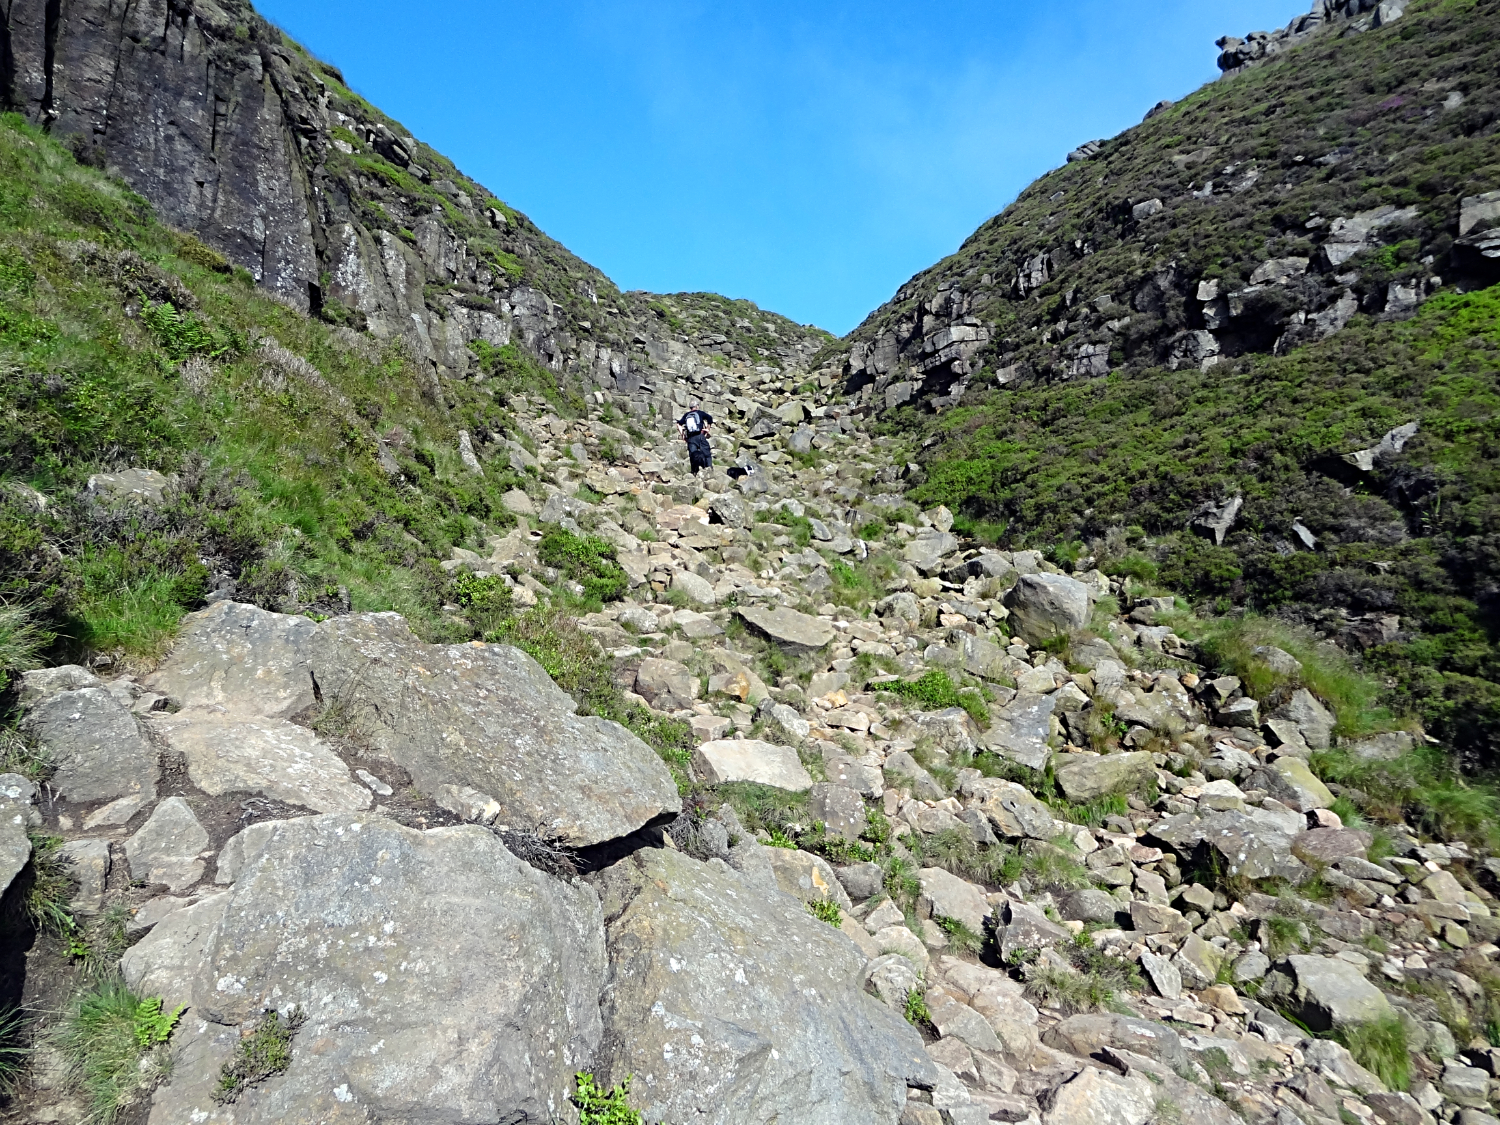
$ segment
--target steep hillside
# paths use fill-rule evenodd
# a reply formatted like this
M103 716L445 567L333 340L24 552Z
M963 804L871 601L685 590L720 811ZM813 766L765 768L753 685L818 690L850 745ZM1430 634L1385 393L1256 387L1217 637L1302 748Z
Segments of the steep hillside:
M849 393L883 414L893 433L909 434L927 478L918 496L954 507L962 525L1015 545L1071 539L1104 564L1147 572L1220 606L1275 608L1363 649L1444 738L1493 757L1497 726L1493 576L1496 341L1497 220L1500 216L1500 85L1495 84L1500 7L1454 0L1434 0L1348 17L1313 23L1253 58L1225 49L1230 73L1116 138L1085 146L973 235L956 254L914 278L821 362L842 362Z
M194 235L295 309L390 340L400 339L437 386L482 372L484 348L521 343L548 367L646 412L653 382L665 375L707 379L714 363L733 354L768 376L798 367L830 337L742 302L735 310L684 297L703 314L691 338L651 308L653 297L621 294L603 273L584 263L389 117L348 89L338 68L319 62L259 16L245 0L183 5L160 0L122 6L96 0L59 7L37 0L19 0L5 9L5 62L0 71L0 101L69 144L80 161L113 172L150 201L164 222Z

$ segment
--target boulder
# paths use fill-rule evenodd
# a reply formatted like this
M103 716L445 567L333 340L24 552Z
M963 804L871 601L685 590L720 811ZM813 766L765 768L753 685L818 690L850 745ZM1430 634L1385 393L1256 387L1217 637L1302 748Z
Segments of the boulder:
M684 594L694 603L701 606L714 606L716 598L712 584L706 579L690 571L680 569L672 575L671 588Z
M1182 975L1176 966L1167 958L1148 951L1141 954L1140 966L1159 995L1165 999L1176 1000L1181 998L1183 983Z
M982 889L941 868L929 867L921 870L918 875L921 891L918 903L919 915L940 920L949 919L963 925L976 936L984 933L984 920L993 911Z
M1008 958L1018 950L1034 952L1058 942L1071 940L1071 932L1052 922L1041 910L1027 903L1011 901L1003 906L996 925L996 937L1003 958Z
M1297 830L1257 810L1227 810L1203 819L1197 823L1198 838L1218 852L1228 873L1253 880L1276 876L1297 884L1307 875L1306 869L1291 853L1291 842ZM1153 835L1161 839L1160 830L1153 828Z
M627 835L655 819L679 813L682 803L670 774L656 752L619 724L596 716L577 716L575 703L528 654L509 646L476 642L447 646L422 644L399 615L386 613L336 617L322 624L316 676L325 699L338 700L352 726L378 755L400 763L423 793L447 784L487 793L500 803L499 823L540 828L572 846L586 846Z
M965 791L979 798L978 808L989 820L998 834L1011 838L1020 837L1049 840L1056 834L1056 822L1050 809L1021 784L997 779L982 779L970 784Z
M693 765L701 780L707 784L721 784L740 781L751 782L795 792L804 792L812 787L813 781L793 748L754 739L720 739L704 743L694 751Z
M160 504L164 499L164 492L171 484L170 479L158 471L132 467L113 473L101 473L90 476L86 486L88 492L109 503L129 502L150 505Z
M675 711L689 708L697 694L699 681L685 665L678 661L648 656L638 667L634 682L634 690L658 711Z
M836 876L851 900L864 901L882 893L885 875L884 871L877 863L865 862L850 865L836 869Z
M351 812L368 808L372 800L371 791L351 778L345 764L328 744L306 728L275 718L247 718L194 708L152 718L151 725L171 750L183 756L191 782L214 797L231 792L256 793L318 812Z
M1062 575L1035 573L1023 574L1005 596L1004 601L1019 632L1034 643L1068 635L1084 628L1089 622L1092 606L1092 592L1084 583Z
M959 549L958 539L950 532L941 532L933 528L923 528L903 549L903 558L916 569L930 576L942 569L944 558Z
M1108 892L1093 888L1084 888L1065 892L1058 901L1058 913L1061 918L1089 923L1113 923L1122 907L1120 901Z
M1324 1032L1394 1016L1394 1010L1382 992L1364 977L1355 966L1342 959L1303 954L1291 956L1265 979L1267 995L1282 999L1291 1005L1306 1025L1315 1032Z
M185 799L175 795L160 802L142 827L127 840L124 845L132 879L141 880L149 884L163 884L174 892L190 887L202 877L204 866L202 856L211 841Z
M846 786L826 782L814 784L811 788L808 809L809 815L817 822L823 823L828 831L851 841L857 840L868 824L864 801L859 792Z
M318 702L312 656L319 626L308 617L273 613L251 605L222 600L183 618L175 643L163 664L146 682L150 689L178 701L184 706L215 707L270 718L287 718L311 708Z
M1042 1038L1046 1045L1084 1057L1091 1056L1105 1047L1127 1050L1158 1061L1175 1070L1190 1069L1190 1060L1178 1034L1167 1025L1134 1017L1100 1013L1071 1015L1049 1029Z
M70 910L80 914L96 914L102 909L106 884L111 868L110 844L107 840L94 838L70 841L57 849L57 857L68 866L77 886L69 905Z
M819 856L797 849L770 847L765 852L780 889L805 903L834 901L844 912L852 911L853 905L831 865Z
M1031 769L1043 770L1052 753L1048 743L1053 715L1057 700L1056 695L1021 692L993 717L992 726L978 739L980 747L999 754Z
M739 875L719 863L702 864L676 852L645 849L595 876L608 922L609 979L602 1001L606 1037L593 1071L604 1086L637 1076L631 1098L648 1120L717 1122L726 1125L769 1125L773 1122L896 1122L911 1084L930 1088L938 1078L915 1030L896 1011L865 991L865 958L847 936L813 917L793 898L750 893Z
M886 953L870 960L862 970L859 979L863 990L875 996L895 1012L904 1014L909 994L920 987L921 983L917 968L910 959L899 953Z
M1332 732L1336 722L1332 713L1325 707L1307 689L1299 688L1293 694L1290 700L1274 712L1271 717L1289 720L1297 724L1307 745L1315 750L1327 749L1331 744Z
M1293 838L1291 847L1294 855L1306 862L1326 866L1348 857L1364 859L1370 838L1368 833L1342 828L1317 828L1301 833Z
M1143 1125L1155 1113L1155 1100L1150 1082L1143 1077L1133 1080L1086 1065L1068 1080L1050 1090L1044 1100L1042 1119L1043 1125Z
M79 665L63 665L23 672L19 678L17 702L22 709L28 709L41 700L64 691L72 691L90 687L104 687L103 682L91 672Z
M747 624L793 654L809 653L824 648L835 636L836 630L832 623L783 607L740 607L735 611Z
M40 700L24 716L21 728L48 752L56 767L48 785L63 799L70 802L106 801L132 795L155 797L159 757L138 728L136 718L116 696L102 686L58 692Z
M1112 794L1125 792L1140 793L1156 781L1156 773L1151 752L1140 751L1105 755L1081 754L1059 755L1054 766L1056 780L1069 801L1078 804L1087 803Z
M1327 787L1313 774L1306 761L1294 756L1285 756L1254 772L1246 787L1261 789L1290 808L1305 812L1330 806L1334 799Z
M238 1125L416 1119L449 1125L477 1121L547 1121L563 1116L574 1072L592 1066L602 1030L598 1001L606 970L602 916L596 894L586 886L561 882L522 863L492 833L473 825L418 832L368 814L330 814L267 824L231 889L168 915L122 959L123 975L138 994L163 997L166 1011L186 1003L193 1014L174 1033L175 1072L153 1098L151 1125L224 1119L212 1099L222 1065L239 1049L241 1027L269 1008L307 1012L287 1072L242 1094L232 1111Z
M4 802L0 807L0 896L5 892L30 859L32 849L28 832L28 818L26 809L13 802Z

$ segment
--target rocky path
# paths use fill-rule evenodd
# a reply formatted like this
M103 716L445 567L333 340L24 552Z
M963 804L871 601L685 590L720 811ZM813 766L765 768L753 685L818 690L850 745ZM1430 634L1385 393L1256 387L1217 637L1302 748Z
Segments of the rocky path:
M1138 596L1082 559L1066 574L1035 551L978 550L954 534L948 511L919 512L904 500L897 449L834 399L806 399L737 365L718 377L717 468L695 480L661 416L616 413L603 393L579 420L518 399L514 439L466 452L471 472L506 460L535 479L507 499L518 525L443 564L452 575L497 576L520 609L561 598L569 579L539 559L541 533L553 526L613 543L629 590L577 624L605 653L624 702L690 724L692 756L662 757L620 724L584 714L526 653L500 644L425 645L393 614L290 616L223 601L187 618L174 650L150 676L109 680L73 666L26 675L23 728L56 762L46 785L4 776L0 860L10 877L43 835L61 840L80 922L115 917L130 937L121 968L135 992L188 1008L170 1043L176 1065L132 1110L149 1122L575 1122L574 1073L630 1088L647 1122L1131 1125L1246 1121L1488 1125L1500 1059L1485 1037L1498 984L1490 861L1402 826L1344 825L1307 759L1331 743L1334 717L1277 649L1260 653L1286 685L1257 700L1233 677L1210 678L1171 625L1183 612L1171 598ZM304 1014L288 1069L220 1102L219 1079L267 1008ZM85 1111L44 1044L23 1105L34 1121L81 1121ZM43 938L30 953L33 996L61 955ZM1359 750L1399 754L1411 736L1389 734Z

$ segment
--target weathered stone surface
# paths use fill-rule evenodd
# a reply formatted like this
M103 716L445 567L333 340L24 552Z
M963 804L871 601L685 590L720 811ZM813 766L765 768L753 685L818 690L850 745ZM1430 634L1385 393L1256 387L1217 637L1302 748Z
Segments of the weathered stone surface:
M1172 959L1172 964L1178 971L1184 984L1193 989L1203 989L1214 983L1223 959L1223 954L1198 935L1192 934L1185 939L1182 946Z
M1058 907L1059 916L1066 920L1074 920L1089 923L1113 923L1121 907L1120 901L1108 892L1093 888L1082 888L1064 893L1059 900Z
M1316 828L1300 834L1294 837L1291 844L1293 854L1306 862L1329 865L1347 857L1364 858L1369 839L1368 834L1348 829Z
M926 574L933 574L942 568L944 558L958 549L958 540L953 534L926 527L903 548L903 556L912 566Z
M24 809L7 802L0 809L0 895L4 894L17 874L25 867L31 856L31 844L27 829L28 818Z
M1023 837L1048 840L1056 833L1056 823L1050 809L1019 783L993 779L981 779L968 790L980 799L978 809L987 816L997 833L1009 837Z
M1016 584L1006 593L1004 601L1021 633L1030 641L1037 642L1068 635L1088 625L1092 604L1091 590L1084 583L1062 575L1037 573L1021 575Z
M110 800L130 795L155 797L158 768L157 753L142 735L130 710L104 687L87 687L50 695L33 706L24 716L23 729L50 752L56 767L49 784L63 799L74 802Z
M151 719L152 728L160 732L169 748L184 755L191 781L212 796L238 791L256 793L320 812L350 812L368 808L372 800L370 790L351 779L348 769L331 747L308 729L280 719L243 718L222 712L194 709Z
M716 601L713 586L704 578L690 571L680 570L673 574L671 588L684 594L694 603L701 606L713 606Z
M203 875L204 863L200 857L209 844L209 838L185 799L173 796L161 801L143 826L124 843L132 879L141 879L150 884L164 884L175 893L196 883Z
M1331 744L1332 731L1336 720L1330 711L1325 707L1308 690L1299 688L1294 692L1290 701L1275 711L1271 717L1290 720L1297 724L1307 745L1315 750L1327 749Z
M1116 793L1140 792L1157 779L1151 753L1142 751L1107 755L1075 754L1060 755L1056 760L1054 770L1057 781L1070 802L1085 803Z
M1043 1112L1043 1125L1144 1125L1156 1108L1148 1079L1142 1078L1135 1082L1087 1065L1073 1077L1050 1091Z
M1029 768L1039 770L1044 769L1052 753L1048 743L1053 713L1057 702L1056 695L1021 692L995 716L990 727L979 739L979 744Z
M690 708L698 689L698 680L685 665L678 661L648 656L637 670L634 683L635 691L657 710L672 711Z
M78 886L69 904L70 909L79 914L96 914L102 909L106 882L111 868L110 848L108 841L100 839L84 839L67 842L58 848L57 855L68 867Z
M1296 757L1289 756L1280 758L1255 772L1246 784L1250 788L1262 789L1291 808L1303 811L1329 807L1333 802L1333 795L1313 773L1305 761Z
M472 788L499 800L499 823L542 827L577 847L624 836L657 817L679 812L682 804L670 775L656 752L619 724L597 717L576 715L576 705L531 657L510 646L477 643L446 646L422 644L397 614L339 616L321 624L316 673L324 698L339 701L351 723L378 753L402 765L419 791L434 792L443 783Z
M631 1097L649 1120L689 1120L720 1125L781 1122L896 1122L904 1103L908 1082L932 1085L937 1077L915 1031L894 1011L864 991L864 958L846 936L812 917L794 899L747 894L740 876L719 864L700 864L678 853L647 849L596 876L608 918L609 980L602 999L606 1039L594 1072L610 1085L636 1074Z
M1197 837L1219 852L1230 873L1254 880L1276 876L1299 882L1307 870L1291 853L1291 842L1297 830L1263 815L1256 815L1261 810L1231 811L1217 813L1197 822Z
M93 673L78 665L62 665L49 668L30 670L22 673L19 679L17 701L21 708L28 709L44 698L65 691L74 691L89 687L104 687L103 682Z
M162 503L164 492L170 485L170 479L158 471L140 468L128 468L115 473L99 473L91 475L87 483L87 491L105 501L114 503L129 502L153 505Z
M981 935L984 930L984 919L992 912L983 890L941 868L929 867L921 870L918 874L921 890L918 906L919 913L937 919L951 919L965 926L974 934Z
M693 764L701 779L708 784L748 781L796 792L804 792L812 787L813 781L793 748L754 739L720 739L702 744L694 751Z
M1308 1027L1315 1031L1326 1031L1385 1018L1394 1013L1384 994L1347 961L1314 955L1292 955L1266 979L1271 996L1284 993ZM1288 978L1283 983L1278 977Z
M783 607L752 607L740 607L735 611L746 623L792 653L812 652L825 647L837 633L832 623Z
M917 966L907 957L899 953L886 953L870 960L861 971L860 980L862 987L896 1012L904 1013L909 993L921 987Z
M1069 1016L1048 1030L1043 1037L1043 1042L1050 1046L1086 1057L1107 1046L1125 1050L1157 1060L1174 1069L1185 1068L1189 1060L1178 1034L1166 1025L1139 1018L1099 1013Z
M857 791L846 786L830 783L816 783L811 787L808 811L813 819L824 824L828 831L852 841L858 839L868 823L863 799Z
M1141 955L1140 966L1160 996L1167 999L1179 999L1182 993L1183 981L1181 973L1168 958L1153 953L1148 950Z
M1041 910L1027 903L1011 901L1004 905L996 924L997 939L1004 957L1008 957L1016 950L1036 951L1057 942L1070 940L1071 932L1053 923Z
M184 618L175 644L160 668L146 682L151 689L189 706L219 706L234 711L273 718L288 718L313 706L317 702L312 657L319 626L306 616L272 613L247 604L223 600Z
M864 901L882 892L884 880L884 871L877 863L868 862L849 865L836 869L836 877L852 900Z
M844 912L854 909L833 868L823 858L798 849L772 847L764 849L780 889L803 902L835 902Z
M222 1064L239 1044L239 1026L267 1008L301 1004L308 1015L285 1075L241 1095L232 1120L243 1124L420 1119L453 1124L474 1121L546 1121L563 1112L572 1072L590 1065L602 1034L598 998L606 973L599 900L590 888L565 884L522 864L490 833L472 825L418 832L370 815L334 814L267 823L232 889L170 914L123 959L126 979L142 995L162 995L167 1009L186 1003L194 1014L176 1032L177 1069L153 1102L151 1125L220 1119L211 1098Z
M92 830L103 827L116 827L128 823L145 805L150 799L143 795L138 794L120 798L101 807L85 817L83 824L84 830Z

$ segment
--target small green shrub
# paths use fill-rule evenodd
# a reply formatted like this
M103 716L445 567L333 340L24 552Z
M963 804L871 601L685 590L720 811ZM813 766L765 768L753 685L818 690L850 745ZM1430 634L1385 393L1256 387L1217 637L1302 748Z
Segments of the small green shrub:
M917 679L877 685L877 690L893 693L914 704L923 710L939 710L963 705L959 692L947 674L939 669L931 669Z
M70 1063L74 1077L85 1093L95 1120L110 1122L141 1087L149 1085L168 1064L160 1050L167 1042L184 1009L180 1007L171 1013L163 1013L161 997L140 998L117 977L111 977L87 989L74 1003L61 1024L58 1045Z
M809 913L820 920L836 928L840 928L842 921L842 916L840 908L836 902L829 900L810 901L805 905Z
M481 635L498 627L514 611L514 599L510 588L499 575L491 575L482 577L464 571L452 581L452 596Z
M193 314L180 312L169 302L156 303L144 302L141 311L141 319L157 338L158 343L172 360L181 361L192 355L200 355L214 359L226 358L245 351L245 339L236 332L216 330Z
M591 1072L579 1072L575 1077L577 1088L572 1099L580 1111L580 1125L643 1125L642 1115L628 1105L627 1098L632 1076L627 1075L619 1087L608 1090L599 1089Z
M598 536L578 536L561 527L551 526L544 534L538 546L538 554L543 564L555 567L584 587L586 598L601 603L620 599L628 588L628 578L616 560L614 546Z
M926 1027L931 1025L931 1014L922 992L918 989L912 989L908 991L904 1011L905 1018L916 1027Z
M220 1105L232 1103L247 1086L255 1084L285 1071L291 1063L291 1043L297 1031L305 1021L305 1014L299 1006L293 1008L284 1019L276 1010L267 1010L253 1031L242 1039L232 1058L222 1066L217 1086L212 1093L213 1100Z

